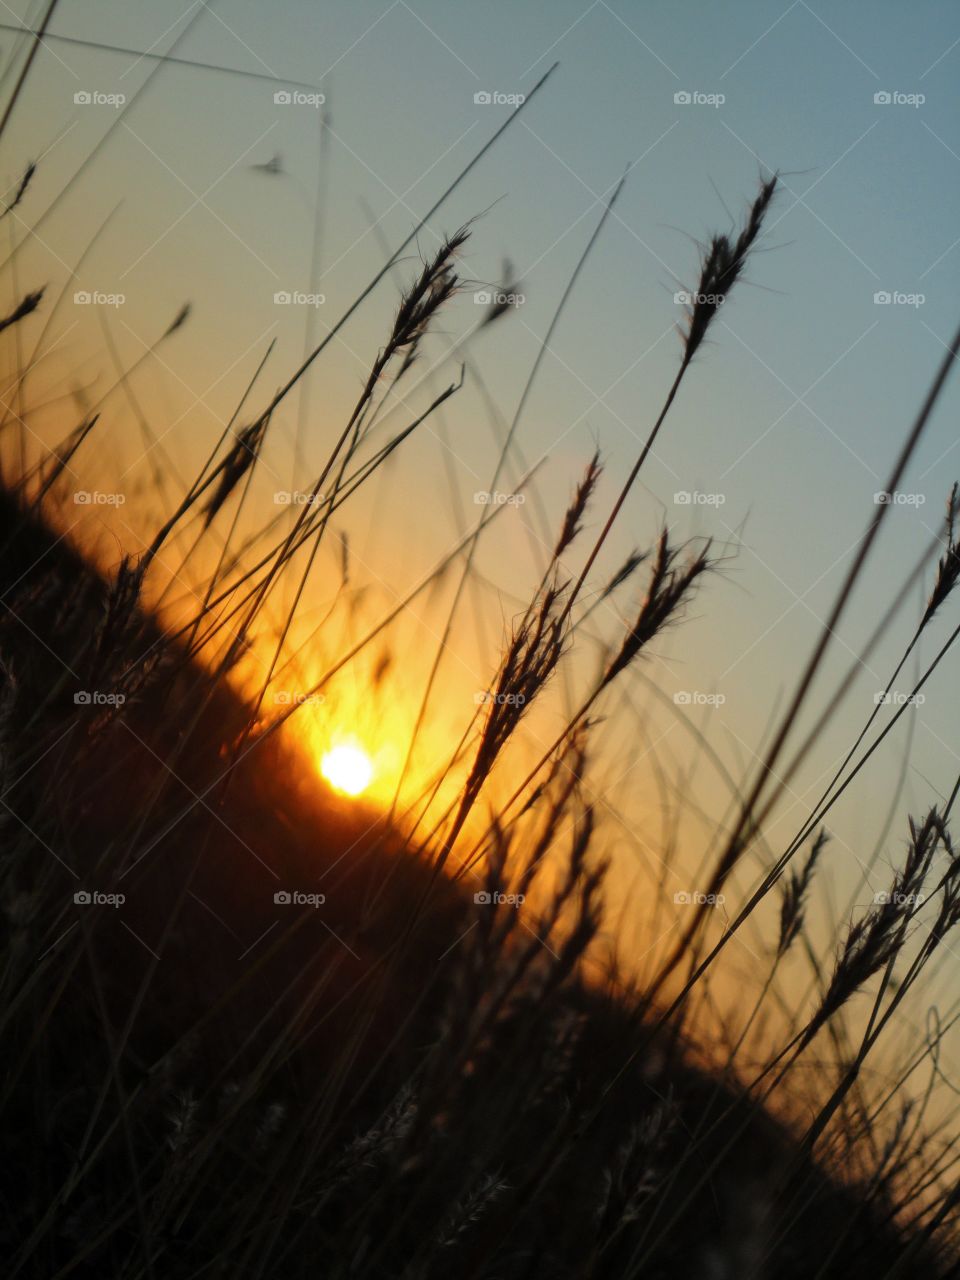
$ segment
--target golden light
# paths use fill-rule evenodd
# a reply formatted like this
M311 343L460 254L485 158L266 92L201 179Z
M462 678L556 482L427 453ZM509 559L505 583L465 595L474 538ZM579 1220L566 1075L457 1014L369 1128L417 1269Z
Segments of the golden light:
M350 796L357 796L367 789L373 777L373 765L369 756L358 746L342 744L334 747L321 757L321 773L334 789Z

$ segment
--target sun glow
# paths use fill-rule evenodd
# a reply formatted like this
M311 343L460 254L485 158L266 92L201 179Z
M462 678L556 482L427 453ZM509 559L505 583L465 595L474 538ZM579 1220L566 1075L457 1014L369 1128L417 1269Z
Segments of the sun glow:
M353 662L357 669L324 682L324 673L335 659L297 637L299 665L295 681L290 673L275 694L276 713L268 699L265 719L285 714L282 732L299 753L304 787L317 779L343 796L390 812L400 822L409 814L423 822L423 806L429 806L431 817L441 814L459 795L464 768L456 766L437 778L463 728L459 715L464 706L473 711L472 691L441 682L433 713L419 724L420 703L410 671L419 670L404 649L404 679L394 679L381 651L361 652ZM251 664L250 698L256 700L262 681L261 663ZM418 726L415 748L411 751L411 727ZM429 674L429 654L419 653Z
M361 747L343 744L334 747L322 756L320 764L322 775L334 789L350 796L358 796L367 789L373 777L373 765L371 759Z

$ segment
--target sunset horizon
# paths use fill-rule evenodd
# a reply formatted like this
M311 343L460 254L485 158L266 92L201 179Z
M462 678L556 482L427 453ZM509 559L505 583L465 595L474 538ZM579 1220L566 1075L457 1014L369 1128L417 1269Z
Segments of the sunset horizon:
M947 3L690 7L589 2L451 6L432 0L257 4L250 0L20 0L0 16L0 145L5 156L0 451L0 823L3 827L5 1126L10 1154L0 1232L9 1276L149 1280L211 1276L509 1280L945 1280L959 1273L960 863L954 845L960 486L956 415L960 24Z

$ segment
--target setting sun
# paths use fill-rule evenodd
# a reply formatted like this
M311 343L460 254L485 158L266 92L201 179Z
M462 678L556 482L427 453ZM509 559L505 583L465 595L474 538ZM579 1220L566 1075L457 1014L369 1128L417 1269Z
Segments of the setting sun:
M340 745L330 750L321 758L321 774L336 790L351 796L360 795L369 785L373 775L373 767L369 756L359 747L348 745Z
M243 1278L363 1280L960 1280L960 245L960 0L781 0L455 4L447 0L0 0L0 1024L11 1047L0 1093L0 1235L13 1277Z

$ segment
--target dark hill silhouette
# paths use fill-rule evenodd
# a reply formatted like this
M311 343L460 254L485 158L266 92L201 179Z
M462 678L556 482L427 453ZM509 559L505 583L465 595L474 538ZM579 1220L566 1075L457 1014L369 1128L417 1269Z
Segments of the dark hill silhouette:
M547 948L517 927L513 908L479 906L370 809L331 795L277 735L255 744L232 769L225 768L249 723L249 708L135 611L118 617L115 589L7 492L0 499L0 654L4 669L4 872L8 925L3 1252L29 1276L383 1276L869 1278L941 1275L932 1256L888 1219L875 1187L841 1184L799 1152L787 1132L730 1082L693 1067L678 1034L652 1031L641 1006L580 976L577 945L555 931ZM123 708L76 704L75 692L127 688ZM126 895L122 906L73 903L78 889ZM321 907L274 902L280 890L326 895Z

